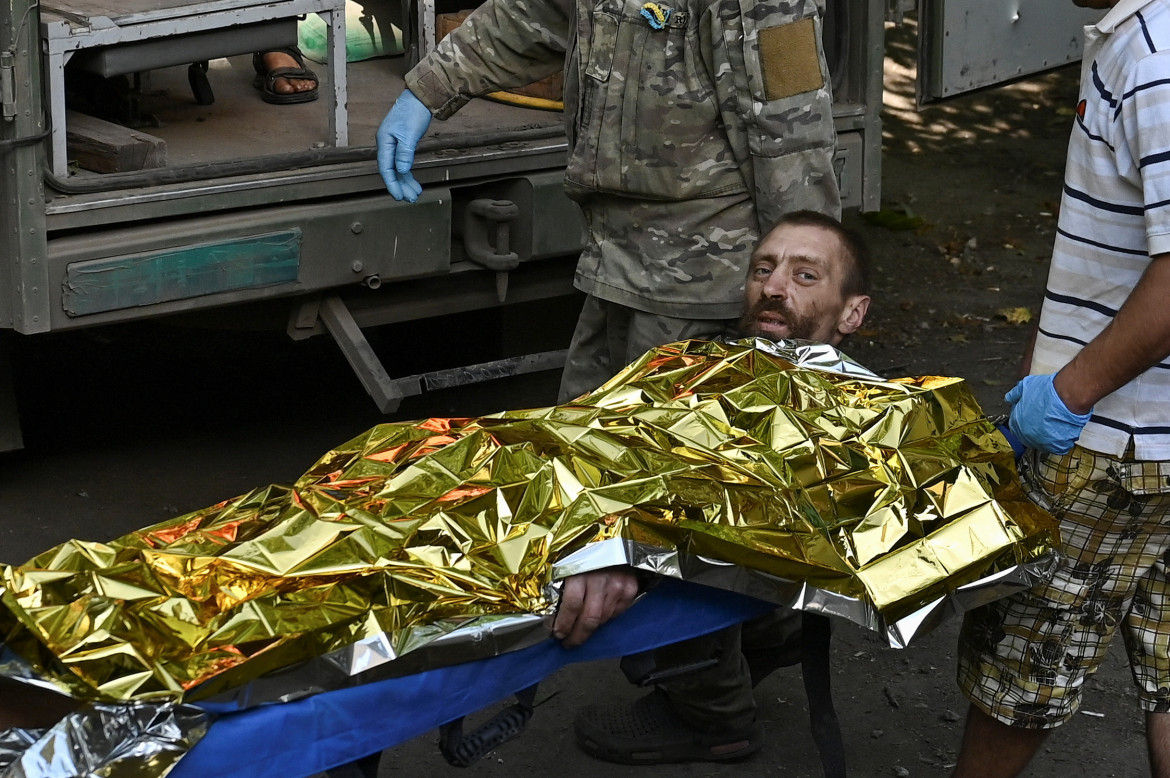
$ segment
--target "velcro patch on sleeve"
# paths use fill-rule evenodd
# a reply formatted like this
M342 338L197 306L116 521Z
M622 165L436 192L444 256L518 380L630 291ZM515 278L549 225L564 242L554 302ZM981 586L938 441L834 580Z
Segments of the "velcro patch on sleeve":
M761 65L764 76L765 97L768 101L780 99L822 88L824 81L821 70L816 37L816 26L813 18L805 18L793 23L761 29L758 37Z

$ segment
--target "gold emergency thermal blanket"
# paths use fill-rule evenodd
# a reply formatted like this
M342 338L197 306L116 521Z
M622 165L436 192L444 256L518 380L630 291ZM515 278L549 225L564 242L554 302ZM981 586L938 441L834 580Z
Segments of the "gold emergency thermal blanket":
M127 702L237 698L241 707L321 689L376 668L399 673L490 654L549 636L547 615L555 609L558 578L615 563L773 597L777 603L838 615L886 632L893 644L903 644L921 623L982 581L1000 584L1045 555L1054 531L1051 518L1022 497L1009 445L984 416L962 379L880 380L828 347L797 342L724 344L691 341L654 349L596 392L566 405L485 416L383 424L328 453L291 486L270 486L106 543L71 541L3 573L2 609L10 647L29 661L37 674L77 698Z

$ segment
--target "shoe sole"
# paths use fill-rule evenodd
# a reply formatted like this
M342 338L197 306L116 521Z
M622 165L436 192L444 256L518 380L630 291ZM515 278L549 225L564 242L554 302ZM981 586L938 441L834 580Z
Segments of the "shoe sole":
M577 743L589 756L612 763L632 765L673 764L692 762L728 762L743 759L757 752L762 746L762 742L753 742L751 738L737 740L726 743L698 744L678 744L670 748L648 751L619 751L603 746L587 736L577 732Z

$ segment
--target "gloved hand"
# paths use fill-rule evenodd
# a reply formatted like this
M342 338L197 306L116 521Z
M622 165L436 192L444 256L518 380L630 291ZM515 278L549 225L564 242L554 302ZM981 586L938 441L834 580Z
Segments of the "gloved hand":
M1047 452L1061 454L1066 453L1072 448L1092 413L1076 414L1069 410L1056 391L1053 383L1055 375L1031 375L1020 381L1003 399L1012 406L1009 419L1009 428L1024 445Z
M408 89L402 92L382 122L376 134L378 169L392 197L398 201L416 202L423 189L411 173L416 148L419 141L425 133L431 120L431 111Z

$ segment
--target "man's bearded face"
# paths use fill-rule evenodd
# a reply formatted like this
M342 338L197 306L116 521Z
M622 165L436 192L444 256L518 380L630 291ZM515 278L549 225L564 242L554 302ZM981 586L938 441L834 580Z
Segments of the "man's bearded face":
M786 224L769 233L754 253L745 287L745 313L738 325L743 336L772 339L797 338L838 345L845 335L856 329L864 315L864 306L857 318L852 315L858 297L846 298L842 292L843 283L850 269L849 260L837 235L819 225Z

